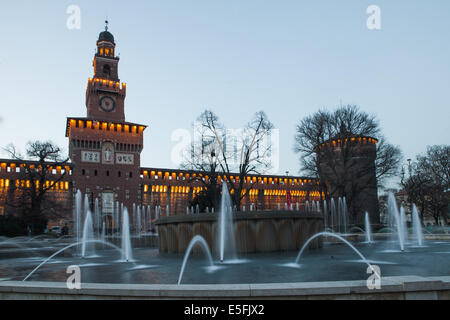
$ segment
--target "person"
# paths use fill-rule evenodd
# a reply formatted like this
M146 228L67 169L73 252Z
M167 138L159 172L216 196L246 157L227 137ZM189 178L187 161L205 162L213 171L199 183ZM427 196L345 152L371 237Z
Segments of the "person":
M32 231L30 226L27 226L27 233L30 238L32 235Z
M64 236L64 235L68 235L68 229L67 222L62 229L61 235Z

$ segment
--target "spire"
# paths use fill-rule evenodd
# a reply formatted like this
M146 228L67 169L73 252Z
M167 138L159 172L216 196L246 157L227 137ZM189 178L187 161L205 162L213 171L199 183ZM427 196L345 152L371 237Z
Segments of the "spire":
M106 17L105 24L105 31L108 31L108 26L109 22L107 18Z

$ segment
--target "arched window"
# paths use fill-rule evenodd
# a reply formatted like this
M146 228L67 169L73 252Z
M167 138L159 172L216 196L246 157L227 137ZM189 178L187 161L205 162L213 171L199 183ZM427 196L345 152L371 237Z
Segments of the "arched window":
M107 78L108 80L110 77L111 69L109 65L107 64L103 66L103 77Z

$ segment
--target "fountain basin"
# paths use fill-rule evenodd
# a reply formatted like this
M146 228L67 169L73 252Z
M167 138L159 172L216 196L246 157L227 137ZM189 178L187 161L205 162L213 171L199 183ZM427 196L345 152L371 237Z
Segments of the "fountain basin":
M244 253L270 252L296 250L300 249L307 239L316 233L323 230L323 216L319 213L292 211L255 211L233 213L233 223L236 248L237 252ZM191 239L196 235L201 235L207 242L213 253L217 253L216 236L218 231L217 214L199 214L161 217L157 222L159 237L159 252L164 253L184 253ZM311 243L310 248L318 248L322 246L322 239L317 239Z
M448 300L450 296L450 276L434 277L410 276L384 277L381 281L381 288L377 290L368 290L365 280L318 282L285 283L271 284L237 284L228 285L224 284L204 285L167 285L83 283L81 290L69 290L64 282L31 282L10 281L0 282L0 299L72 299L76 300L83 299L168 299L172 300L177 299L255 299L259 300L264 299L355 299L404 300L415 299Z

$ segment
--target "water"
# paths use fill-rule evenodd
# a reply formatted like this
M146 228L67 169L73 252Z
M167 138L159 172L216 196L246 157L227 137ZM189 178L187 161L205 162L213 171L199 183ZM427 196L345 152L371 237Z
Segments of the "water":
M209 265L210 269L214 267L214 263L212 257L210 249L206 241L202 236L197 235L193 237L188 246L183 260L181 269L178 280L178 285L180 285L188 259L192 250L194 246L198 244L206 255L208 260Z
M342 208L343 228L344 234L348 233L347 232L348 218L348 212L346 199L347 198L343 197L342 202Z
M396 236L398 240L398 245L400 246L400 250L404 252L404 241L405 237L404 234L405 230L402 227L400 216L394 194L390 192L388 195L387 209L388 213L388 218L390 227L395 227L396 229Z
M97 197L95 200L94 208L95 226L97 234L100 234L101 222L100 210L99 205L99 200Z
M229 259L237 259L234 233L233 214L230 209L232 205L231 199L228 190L227 184L223 181L222 188L222 194L220 207L220 211L218 219L218 237L217 242L219 245L219 249L220 261L223 262L226 257Z
M137 210L137 214L136 229L136 234L139 238L141 235L141 206L138 206Z
M75 212L74 216L75 215L74 219L75 223L74 229L76 238L76 242L79 243L81 238L81 232L82 206L82 195L80 190L78 190L75 197L75 206L74 210Z
M132 220L133 219L132 221L133 229L136 229L136 206L133 202Z
M345 197L341 198L340 196L338 199L338 224L338 228L339 232L346 234L347 232L347 206Z
M123 212L123 216L122 221L123 221L122 228L122 239L121 243L122 247L121 252L121 260L124 261L128 262L129 261L133 261L133 257L131 244L130 237L130 228L128 211L126 207L125 207Z
M83 243L79 242L76 242L76 243L71 244L59 250L50 256L41 263L26 276L22 281L25 281L33 274L44 265L50 261L53 258L59 254L75 246L78 246ZM120 251L120 249L111 243L99 240L89 240L88 242L89 244L102 243L114 248Z
M365 240L367 243L371 243L373 242L371 228L369 217L369 213L367 211L365 214Z
M404 207L402 205L400 208L400 223L401 235L403 238L403 243L406 244L408 240L408 234L407 221Z
M118 201L116 201L115 206L114 213L115 211L114 224L114 230L115 234L120 232L120 226L119 222L120 218L120 205Z
M317 211L315 202L314 199L311 203L311 210L312 212L316 212Z
M105 236L106 226L104 220L102 226L102 227L100 240L103 241L105 241Z
M81 254L83 258L89 255L95 255L95 248L93 245L89 245L87 244L91 242L90 241L94 240L94 235L93 226L92 215L89 209L88 210L85 218L83 230L82 245L82 252Z
M321 232L314 235L307 240L300 250L298 255L295 261L295 263L298 267L300 264L300 259L305 249L308 247L309 243L319 237L324 236L333 237L338 239L343 242L359 255L363 262L367 264L369 268L371 268L378 277L381 278L381 276L377 273L368 260L364 257L360 251L356 249L353 245L344 238L334 233L326 232Z
M330 226L332 230L336 230L336 218L337 220L336 213L336 208L334 199L332 198L330 201L330 216L331 224Z
M416 205L413 205L412 213L413 227L413 233L414 235L418 245L421 246L423 245L423 234L421 222L418 211Z

